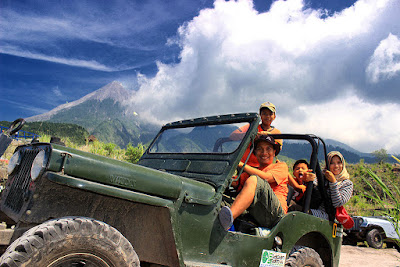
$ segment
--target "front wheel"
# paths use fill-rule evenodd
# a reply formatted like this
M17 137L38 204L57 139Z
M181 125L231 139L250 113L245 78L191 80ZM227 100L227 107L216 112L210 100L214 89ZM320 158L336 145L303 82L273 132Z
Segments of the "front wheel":
M93 219L80 217L68 217L49 221L32 228L26 232L19 238L12 243L1 257L0 262L0 267L15 266L46 266L50 267L79 266L92 267L96 266L103 267L128 267L140 265L138 257L129 241L118 231L114 228L102 222Z
M367 233L366 238L367 242L369 246L377 249L381 249L383 246L383 237L381 233L380 233L378 229L372 229Z
M295 247L291 252L289 256L286 261L285 266L298 267L306 266L315 267L322 267L324 266L321 258L319 254L313 249L308 247L300 246L299 247Z

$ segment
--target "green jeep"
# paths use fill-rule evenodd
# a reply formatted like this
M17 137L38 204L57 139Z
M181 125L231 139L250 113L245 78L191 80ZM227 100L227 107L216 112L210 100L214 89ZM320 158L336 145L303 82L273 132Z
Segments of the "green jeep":
M247 217L235 219L235 230L227 231L222 228L218 218L223 194L234 194L231 184L234 175L242 171L237 166L246 149L256 136L260 119L257 113L243 113L200 118L175 122L164 125L137 164L130 164L51 143L33 143L17 147L9 165L9 177L1 195L0 218L4 222L0 228L0 244L5 250L0 259L0 266L188 266L338 266L342 239L343 227L334 222L307 215L310 203L312 182L307 188L303 212L289 212L271 229L261 229ZM318 147L322 140L315 136L282 134L273 136L280 139L304 140L310 143L312 153L310 157L311 168L316 171L319 182L323 184L323 176L317 159ZM250 125L248 129L238 140L230 140L231 132L246 124Z

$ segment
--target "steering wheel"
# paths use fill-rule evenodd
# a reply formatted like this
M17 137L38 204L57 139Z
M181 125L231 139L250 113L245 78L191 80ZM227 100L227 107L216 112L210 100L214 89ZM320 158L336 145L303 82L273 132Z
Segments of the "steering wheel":
M21 129L25 123L25 120L22 118L18 118L20 119L16 119L11 125L7 131L7 134L11 136L12 135L13 135Z
M224 137L217 139L215 143L213 148L213 152L219 152L220 149L222 153L222 145L226 142L233 141L228 137Z

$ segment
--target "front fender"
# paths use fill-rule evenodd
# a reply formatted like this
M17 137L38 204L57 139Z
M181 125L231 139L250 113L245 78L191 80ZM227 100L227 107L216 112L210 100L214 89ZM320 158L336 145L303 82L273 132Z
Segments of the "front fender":
M384 231L386 238L399 239L399 236L396 231L394 226L390 221L376 218L368 218L368 220L365 226L367 228L380 228Z

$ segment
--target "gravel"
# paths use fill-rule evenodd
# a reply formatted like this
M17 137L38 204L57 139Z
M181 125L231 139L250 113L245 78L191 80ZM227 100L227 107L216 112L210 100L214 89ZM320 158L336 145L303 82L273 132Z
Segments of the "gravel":
M382 266L387 267L400 267L400 252L393 248L376 249L368 247L353 246L347 245L342 245L341 252L339 267L352 267L356 266L371 267L378 267Z

